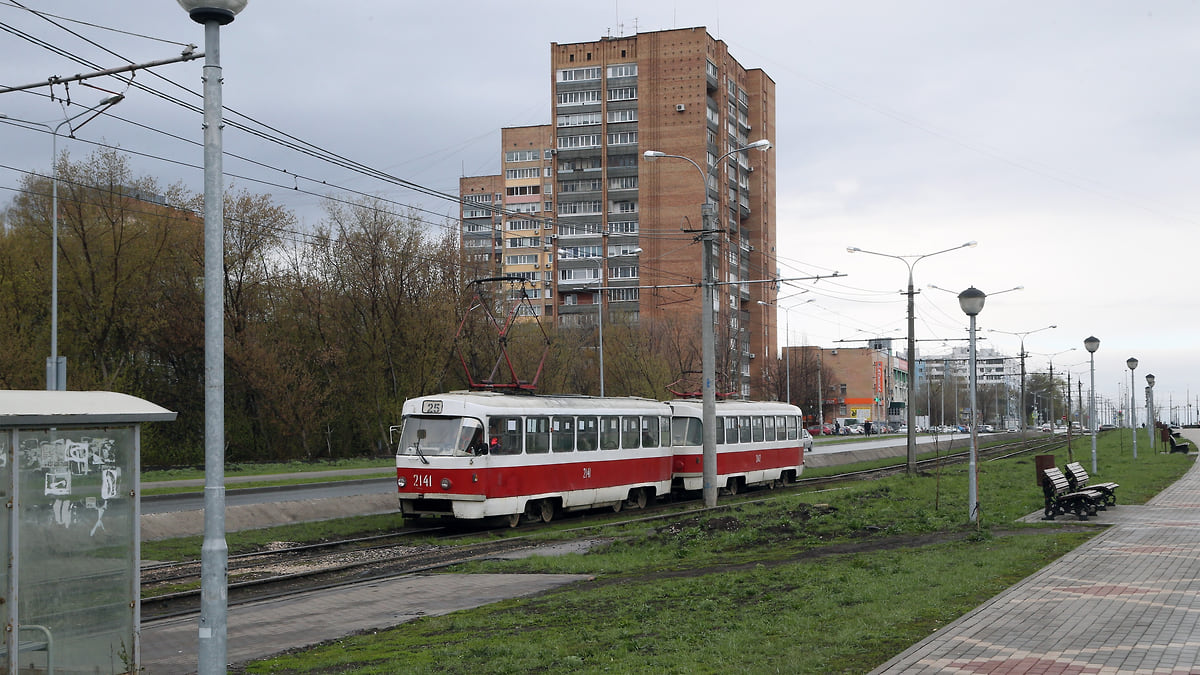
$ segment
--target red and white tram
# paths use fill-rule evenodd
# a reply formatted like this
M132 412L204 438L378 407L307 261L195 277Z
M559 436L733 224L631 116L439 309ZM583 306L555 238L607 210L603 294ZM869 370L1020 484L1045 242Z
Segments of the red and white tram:
M515 527L523 515L549 521L557 511L603 507L642 506L672 489L671 405L647 399L512 395L494 392L454 392L406 400L397 451L397 481L401 511L405 515L443 515L467 520L504 515Z
M802 472L804 459L801 435L802 418L801 409L788 403L731 400L716 402L717 434L716 445L717 458L716 487L735 493L747 486L794 482ZM673 412L673 475L676 486L686 490L700 490L703 486L703 448L702 401L689 399L670 402Z

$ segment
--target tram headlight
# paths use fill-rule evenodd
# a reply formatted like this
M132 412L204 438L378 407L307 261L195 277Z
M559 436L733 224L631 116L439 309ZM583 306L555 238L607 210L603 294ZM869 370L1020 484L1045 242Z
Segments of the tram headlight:
M398 488L404 488L407 484L407 480L405 476L400 476L397 480Z
M449 490L452 485L450 478L442 478L440 485L443 490Z

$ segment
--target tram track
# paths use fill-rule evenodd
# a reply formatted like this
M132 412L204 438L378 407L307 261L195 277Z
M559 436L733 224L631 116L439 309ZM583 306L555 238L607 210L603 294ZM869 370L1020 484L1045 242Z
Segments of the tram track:
M228 602L230 606L340 586L420 573L533 548L543 544L532 536L542 529L559 523L527 523L517 535L505 524L464 533L439 526L413 527L394 533L311 544L279 546L266 550L228 557ZM559 531L580 534L602 527L691 516L708 511L725 509L746 503L767 501L800 491L811 491L856 480L873 480L905 472L905 462L892 465L813 478L801 478L779 490L764 491L728 500L714 507L688 506L698 500L669 499L632 512L625 518L598 510L580 515L580 525ZM200 606L200 561L152 564L142 568L142 616L147 622L198 613ZM990 461L1042 451L1062 445L1063 439L1055 438L1008 442L979 450L980 461ZM930 471L940 466L965 462L970 452L960 451L918 461L918 471ZM459 544L449 543L464 536L487 536L505 532L503 538L482 542ZM179 590L168 590L185 586L196 586ZM410 541L420 535L421 542Z

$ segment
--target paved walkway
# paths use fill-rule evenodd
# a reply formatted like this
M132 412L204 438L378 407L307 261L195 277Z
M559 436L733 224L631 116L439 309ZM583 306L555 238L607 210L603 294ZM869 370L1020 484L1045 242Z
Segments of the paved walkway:
M1079 674L1140 673L1166 675L1200 672L1200 468L1196 465L1183 478L1143 506L1119 506L1102 513L1101 522L1115 523L1110 529L871 672L971 675L985 673L1028 674ZM1183 432L1195 445L1200 438L1200 430L1188 429Z

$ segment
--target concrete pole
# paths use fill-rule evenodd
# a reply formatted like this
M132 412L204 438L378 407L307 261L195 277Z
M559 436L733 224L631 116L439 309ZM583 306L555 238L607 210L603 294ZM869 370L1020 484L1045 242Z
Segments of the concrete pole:
M1098 475L1097 458L1097 444L1098 426L1096 417L1095 396L1095 381L1094 352L1089 354L1090 364L1089 418L1091 439L1092 473Z
M969 477L968 505L969 511L969 522L974 523L978 522L979 508L977 478L977 427L975 420L977 382L976 363L976 317L973 313L970 318L969 386L970 428Z
M204 242L205 436L204 538L202 546L201 595L198 662L201 675L218 675L227 671L227 571L228 553L225 535L224 436L224 312L222 115L219 21L211 18L204 22L206 59L204 69Z
M716 505L718 489L716 485L717 475L715 393L715 349L713 303L712 242L715 237L715 206L707 198L707 179L704 180L705 202L702 207L703 232L701 237L702 251L702 317L701 322L702 344L702 415L704 439L703 452L703 483L702 492L705 505L711 507Z

